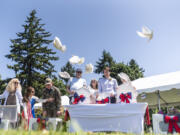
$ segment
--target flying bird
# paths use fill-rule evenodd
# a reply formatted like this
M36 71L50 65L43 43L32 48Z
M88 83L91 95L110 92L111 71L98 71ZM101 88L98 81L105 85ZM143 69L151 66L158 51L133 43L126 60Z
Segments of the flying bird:
M83 57L81 58L79 58L79 60L78 64L83 64L85 60L85 58Z
M142 32L137 31L138 36L139 36L143 38L147 38L149 42L153 37L153 31L148 28L149 27L143 26L142 28Z
M85 68L85 72L88 73L92 73L93 72L93 68L94 68L92 64L90 63L88 64L86 64Z
M53 43L54 47L59 50L63 52L67 51L66 50L66 46L64 44L63 46L59 38L57 37L55 37Z
M79 56L72 56L69 60L69 61L71 64L75 64L79 63Z
M65 72L59 72L59 76L63 78L68 79L71 77L68 72L64 71Z
M69 60L70 63L73 64L83 64L85 60L85 58L84 57L80 58L79 56L72 56Z

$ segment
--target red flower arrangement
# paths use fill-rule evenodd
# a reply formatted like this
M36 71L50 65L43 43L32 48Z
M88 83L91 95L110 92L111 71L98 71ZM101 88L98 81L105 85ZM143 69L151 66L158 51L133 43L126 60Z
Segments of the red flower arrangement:
M41 117L37 118L37 120L38 126L40 130L46 129L46 127L48 123L48 118L44 118Z

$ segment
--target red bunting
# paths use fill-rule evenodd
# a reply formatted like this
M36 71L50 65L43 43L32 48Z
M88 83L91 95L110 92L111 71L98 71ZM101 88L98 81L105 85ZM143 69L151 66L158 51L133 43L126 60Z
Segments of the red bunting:
M98 101L95 103L99 104L103 104L103 102L102 101Z
M64 118L65 122L66 121L70 120L70 116L68 110L66 110Z
M106 98L99 101L96 101L97 104L102 104L109 103L109 97Z
M108 97L104 99L104 103L109 103L109 98Z
M145 116L145 122L147 125L151 125L149 113L149 109L147 105Z
M78 104L78 103L80 100L85 98L84 95L79 95L81 96L76 96L78 97L74 98L74 100L73 104Z
M131 95L127 93L125 94L121 93L123 94L120 94L120 96L121 102L130 103L129 99L131 99Z
M171 117L166 115L164 118L165 119L165 123L169 123L168 131L169 133L173 133L173 126L178 134L179 132L180 134L180 129L177 123L178 121L178 116L175 116Z

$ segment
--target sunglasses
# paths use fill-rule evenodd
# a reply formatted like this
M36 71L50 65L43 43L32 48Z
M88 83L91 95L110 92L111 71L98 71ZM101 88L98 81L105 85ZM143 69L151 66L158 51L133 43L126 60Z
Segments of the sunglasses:
M77 73L81 73L83 72L77 71Z

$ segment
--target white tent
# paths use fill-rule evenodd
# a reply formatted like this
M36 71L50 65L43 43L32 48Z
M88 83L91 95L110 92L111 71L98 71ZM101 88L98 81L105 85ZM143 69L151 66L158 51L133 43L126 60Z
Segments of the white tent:
M176 72L169 73L142 78L132 81L132 85L135 86L138 93L139 94L137 99L139 103L140 102L148 102L149 106L151 107L155 107L159 105L159 109L161 103L161 106L175 106L180 105L180 71L178 71Z

